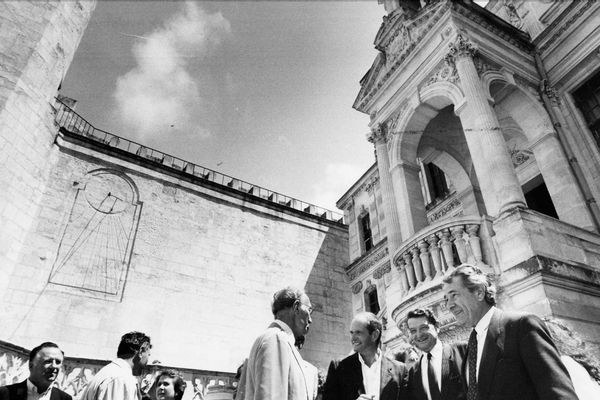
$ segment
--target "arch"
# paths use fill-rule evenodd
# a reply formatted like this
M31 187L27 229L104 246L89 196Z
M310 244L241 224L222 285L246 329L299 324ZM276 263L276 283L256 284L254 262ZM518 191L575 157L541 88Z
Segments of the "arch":
M392 167L398 164L403 163L413 164L416 160L417 154L417 149L424 130L431 119L437 115L440 110L451 104L458 108L464 101L464 97L462 92L459 87L449 82L437 82L421 89L418 95L415 95L409 102L409 106L404 113L400 117L396 125L396 131L393 136L390 158L390 164Z

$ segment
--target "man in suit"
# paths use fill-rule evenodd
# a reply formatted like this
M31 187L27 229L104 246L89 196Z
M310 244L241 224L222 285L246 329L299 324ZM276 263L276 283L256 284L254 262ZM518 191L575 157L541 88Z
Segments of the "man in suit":
M117 350L117 358L101 369L96 374L82 393L80 400L142 400L142 394L139 388L137 377L141 375L145 366L147 365L151 352L152 344L151 346L150 338L143 333L134 331L125 334L122 337Z
M64 355L62 351L55 343L45 342L40 345L32 349L29 356L29 368L30 374L29 378L19 383L6 386L0 388L0 400L71 400L72 396L55 387L54 383L58 376L63 362Z
M323 391L323 400L395 400L407 398L408 369L404 364L384 356L380 348L382 324L373 313L364 312L356 315L352 321L350 330L352 347L355 353L339 361L331 361Z
M309 394L304 371L304 361L295 346L296 339L307 334L311 321L312 306L308 297L303 291L292 287L288 287L276 292L273 297L272 310L275 320L269 326L255 341L250 352L245 373L245 400L312 400L312 393Z
M464 263L446 275L443 280L443 289L448 309L455 317L459 324L473 329L469 338L467 362L463 363L463 373L468 383L467 400L496 400L505 399L534 400L577 400L571 380L543 321L535 315L503 311L495 307L496 290L490 278L478 268Z
M407 316L407 322L411 343L424 353L409 371L409 388L414 400L465 400L464 386L461 375L462 360L466 353L466 344L450 345L442 342L438 336L438 321L430 310L416 309L409 312Z

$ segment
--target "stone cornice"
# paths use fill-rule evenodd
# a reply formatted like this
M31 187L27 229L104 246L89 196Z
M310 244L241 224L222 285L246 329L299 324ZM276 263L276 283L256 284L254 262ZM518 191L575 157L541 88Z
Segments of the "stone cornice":
M387 244L387 239L384 239L377 244L373 250L369 253L360 258L346 268L346 273L350 280L352 281L358 277L378 263L389 255Z
M576 20L580 18L584 13L588 9L592 6L595 0L588 0L586 1L575 1L571 3L567 9L563 11L559 17L555 18L553 22L539 35L535 42L540 44L538 48L540 52L544 52L558 40L558 38L562 36L564 32L574 25ZM571 15L567 19L563 18L573 11L577 7L582 7ZM551 37L546 35L552 32Z

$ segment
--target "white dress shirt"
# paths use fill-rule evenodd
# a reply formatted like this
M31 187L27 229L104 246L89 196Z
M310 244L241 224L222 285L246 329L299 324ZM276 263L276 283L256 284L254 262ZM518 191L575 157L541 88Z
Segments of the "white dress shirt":
M438 387L441 393L441 383L442 365L443 347L441 341L439 339L429 353L431 353L431 359L437 380ZM421 373L422 383L425 391L429 400L431 400L431 395L429 391L428 364L428 360L427 353L423 353L420 360L421 366Z
M493 305L488 311L479 321L474 328L477 334L477 361L476 376L478 376L479 372L482 355L484 349L485 341L487 334L488 328L492 317L497 308ZM469 376L468 372L469 370L467 362L467 364L466 372L466 378L468 384Z
M38 390L36 386L28 379L26 380L27 384L27 400L49 400L50 398L52 389L54 385L54 383L50 384L48 388L43 392L38 394Z
M381 366L382 362L381 351L378 349L375 355L375 359L370 368L365 362L360 354L358 357L361 364L361 368L363 379L363 383L365 390L365 394L374 396L372 400L379 400L381 379Z
M140 394L136 377L132 374L132 367L123 359L117 358L97 372L81 395L79 400L140 400Z

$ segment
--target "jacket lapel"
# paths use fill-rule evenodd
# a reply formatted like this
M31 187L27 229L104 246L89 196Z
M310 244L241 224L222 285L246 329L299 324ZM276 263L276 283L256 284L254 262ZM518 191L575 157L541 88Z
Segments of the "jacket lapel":
M352 365L350 369L351 378L352 378L351 382L356 382L355 390L357 392L352 394L357 396L361 394L365 394L365 390L363 380L362 369L358 353L355 353L352 357Z
M381 362L381 366L380 377L381 375L380 384L380 395L383 390L391 379L392 379L393 375L392 365L390 361L382 354L381 355L382 359Z
M419 399L423 399L427 400L426 392L424 387L423 387L421 371L422 371L421 365L424 355L422 354L418 361L415 362L413 369L414 369L413 373L414 381L414 392L418 397Z
M442 398L446 392L449 385L450 371L450 363L453 358L453 353L451 348L448 344L443 344L442 362L441 379L441 388Z
M498 345L498 338L504 336L504 330L501 323L502 313L500 309L494 311L488 329L482 353L478 377L478 384L480 399L483 400L488 397L486 390L491 387L492 380L497 362L498 358L503 350Z

